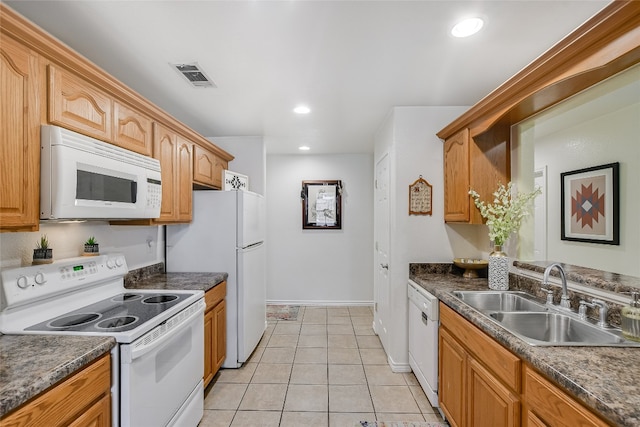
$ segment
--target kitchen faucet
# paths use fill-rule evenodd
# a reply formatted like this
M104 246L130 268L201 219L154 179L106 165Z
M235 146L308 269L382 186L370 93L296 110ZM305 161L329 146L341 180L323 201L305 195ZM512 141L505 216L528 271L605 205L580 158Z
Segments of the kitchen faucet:
M561 264L557 263L554 263L548 266L547 266L544 272L542 286L549 286L549 274L553 268L557 268L561 279L562 287L562 294L560 303L559 308L566 310L571 310L570 303L568 295L566 277L565 272ZM550 301L550 297L547 300L548 304Z

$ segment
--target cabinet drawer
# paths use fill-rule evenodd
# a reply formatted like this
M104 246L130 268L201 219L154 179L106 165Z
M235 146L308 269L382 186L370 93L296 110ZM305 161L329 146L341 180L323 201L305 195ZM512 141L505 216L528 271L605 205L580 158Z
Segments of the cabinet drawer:
M460 342L464 343L465 347L487 366L500 380L514 391L519 392L521 387L521 362L519 358L498 344L443 303L440 303L441 325L448 329L455 338Z
M224 281L205 293L206 310L208 311L217 305L221 301L225 298L226 294L226 281Z
M608 424L604 422L554 385L530 368L525 367L524 383L524 393L526 402L530 412L535 414L534 420L541 421L550 426L584 427L601 426L607 426Z

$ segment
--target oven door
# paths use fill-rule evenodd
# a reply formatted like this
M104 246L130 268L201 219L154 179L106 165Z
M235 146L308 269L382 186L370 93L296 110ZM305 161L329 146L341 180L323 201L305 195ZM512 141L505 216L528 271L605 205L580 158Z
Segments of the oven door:
M200 300L130 344L121 344L120 377L120 426L125 427L159 427L173 424L187 427L191 426L195 427L203 415L203 395L201 383L204 371L204 301Z

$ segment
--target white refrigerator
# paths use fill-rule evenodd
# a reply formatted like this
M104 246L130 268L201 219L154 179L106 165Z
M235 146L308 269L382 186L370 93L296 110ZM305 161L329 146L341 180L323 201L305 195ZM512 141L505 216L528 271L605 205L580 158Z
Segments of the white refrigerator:
M266 258L264 238L265 234L264 219L264 197L255 193L235 190L231 191L196 191L193 195L193 223L167 226L166 245L167 272L228 272L226 303L226 315L227 337L226 358L222 366L226 368L238 368L246 361L256 347L266 328Z

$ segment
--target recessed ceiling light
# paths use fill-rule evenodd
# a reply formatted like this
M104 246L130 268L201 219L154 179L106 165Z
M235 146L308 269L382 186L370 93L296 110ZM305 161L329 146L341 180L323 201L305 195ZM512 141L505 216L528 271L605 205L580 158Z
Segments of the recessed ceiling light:
M467 37L472 35L478 32L483 27L484 21L480 18L475 17L471 18L465 19L459 22L452 28L451 33L454 37Z
M307 114L311 111L309 107L302 105L295 107L293 111L298 114Z
M305 151L309 151L310 149L310 147L306 146L302 146L298 147L300 149L298 150Z

